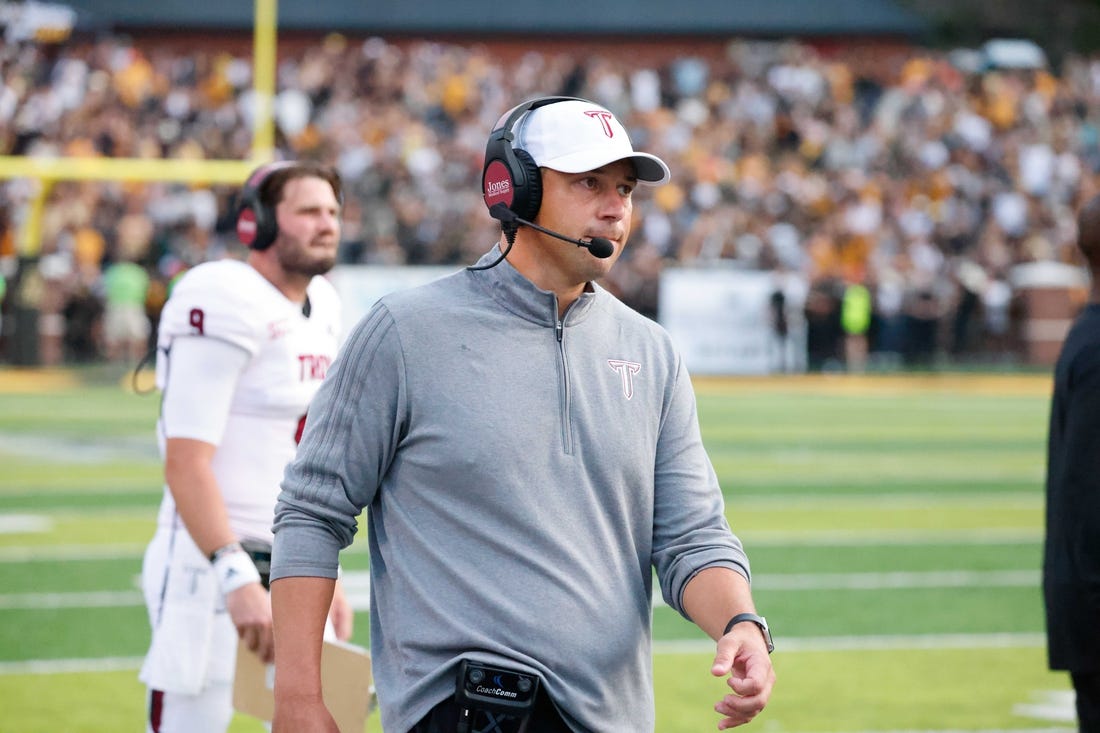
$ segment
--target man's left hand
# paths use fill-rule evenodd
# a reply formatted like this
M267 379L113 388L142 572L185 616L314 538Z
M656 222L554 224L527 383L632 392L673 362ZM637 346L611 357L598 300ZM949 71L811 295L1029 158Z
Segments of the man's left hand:
M724 717L718 722L718 729L723 730L748 723L764 709L770 697L776 678L773 667L760 631L753 623L738 624L718 640L716 657L710 672L717 677L729 676L727 683L733 692L715 704L715 710Z

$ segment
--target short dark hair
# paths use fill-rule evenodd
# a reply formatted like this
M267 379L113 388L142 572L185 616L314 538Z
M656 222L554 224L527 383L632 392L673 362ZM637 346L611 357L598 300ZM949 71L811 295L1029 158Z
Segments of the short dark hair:
M282 198L284 188L288 182L295 179L313 177L322 179L329 183L338 202L342 203L342 180L335 168L315 161L301 161L289 166L276 169L262 181L259 191L259 196L261 203L273 212Z

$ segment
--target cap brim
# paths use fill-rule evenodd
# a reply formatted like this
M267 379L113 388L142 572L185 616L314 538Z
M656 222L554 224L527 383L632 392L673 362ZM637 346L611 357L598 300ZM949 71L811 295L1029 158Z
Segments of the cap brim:
M635 171L639 182L654 185L666 184L670 179L670 170L660 158L651 154L637 152L624 157L606 157L606 150L599 151L581 151L540 163L541 166L565 173L579 173L597 169L616 161L628 159L634 163Z

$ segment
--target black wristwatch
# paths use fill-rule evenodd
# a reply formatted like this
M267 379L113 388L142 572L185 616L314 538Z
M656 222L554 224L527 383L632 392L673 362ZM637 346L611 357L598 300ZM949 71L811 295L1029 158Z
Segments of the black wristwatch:
M751 622L757 625L762 632L766 643L767 652L770 654L774 651L774 644L770 629L765 618L759 615L752 613L742 613L736 615L730 619L724 630L723 635L728 634L735 625L742 622Z

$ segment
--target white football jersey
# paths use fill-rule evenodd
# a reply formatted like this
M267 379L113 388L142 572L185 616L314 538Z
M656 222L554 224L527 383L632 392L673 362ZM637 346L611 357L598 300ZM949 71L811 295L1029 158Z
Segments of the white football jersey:
M212 465L226 504L231 527L238 537L270 541L274 507L286 464L294 457L308 407L338 349L341 330L339 301L333 286L323 276L314 277L308 288L309 316L301 305L288 300L277 288L246 262L223 260L198 265L180 278L163 310L159 327L156 371L158 388L165 390L172 365L172 345L177 339L194 337L216 339L242 349L249 357L240 374L225 377L237 380L221 436L206 435L200 427L186 425L187 419L158 420L158 434L162 455L167 437L197 438L218 445ZM157 522L165 526L177 521L173 497L166 488ZM182 375L189 394L202 397L202 384L185 382L193 377ZM172 385L181 384L181 375L172 374ZM225 410L225 405L210 405L211 409Z

